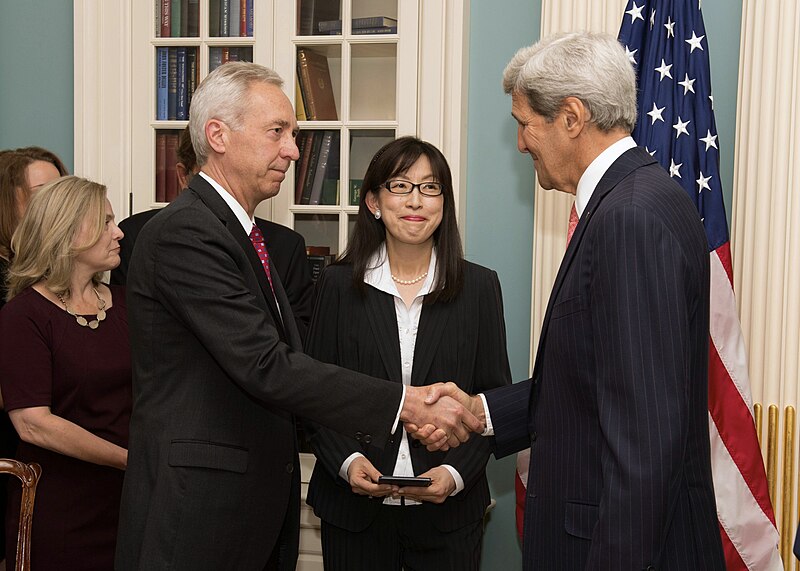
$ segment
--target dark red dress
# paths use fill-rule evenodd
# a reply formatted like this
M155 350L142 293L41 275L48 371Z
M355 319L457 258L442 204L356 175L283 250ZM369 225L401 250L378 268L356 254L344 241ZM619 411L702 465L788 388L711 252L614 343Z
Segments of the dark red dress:
M117 445L127 448L131 405L131 363L124 288L111 286L113 303L97 330L79 326L74 318L30 287L7 303L0 313L0 383L6 410L49 405L52 412ZM113 566L123 471L78 460L20 441L16 458L25 462L38 462L43 468L35 500L31 565L34 570L111 570ZM20 487L12 481L6 517L8 568L13 568L20 501Z

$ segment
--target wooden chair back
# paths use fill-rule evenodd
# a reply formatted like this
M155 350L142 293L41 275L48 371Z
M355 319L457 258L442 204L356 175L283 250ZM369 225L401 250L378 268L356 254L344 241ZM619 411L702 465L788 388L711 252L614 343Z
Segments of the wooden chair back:
M22 491L17 542L15 571L30 571L30 558L32 521L36 490L42 471L40 465L35 463L28 464L12 459L0 459L0 473L14 474L21 482Z

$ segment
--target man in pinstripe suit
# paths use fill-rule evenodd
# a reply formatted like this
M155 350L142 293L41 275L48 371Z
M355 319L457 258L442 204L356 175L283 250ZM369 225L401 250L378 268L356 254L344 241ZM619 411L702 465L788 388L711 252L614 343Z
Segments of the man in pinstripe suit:
M611 36L583 33L552 36L519 51L504 71L504 90L512 96L512 114L518 123L518 150L531 155L541 187L575 194L579 219L553 286L531 380L462 400L485 419L497 458L531 447L524 527L524 569L725 569L717 521L710 462L707 411L709 295L709 256L704 232L693 202L645 150L637 147L630 135L636 120L635 74L621 46ZM422 430L431 448L439 435Z

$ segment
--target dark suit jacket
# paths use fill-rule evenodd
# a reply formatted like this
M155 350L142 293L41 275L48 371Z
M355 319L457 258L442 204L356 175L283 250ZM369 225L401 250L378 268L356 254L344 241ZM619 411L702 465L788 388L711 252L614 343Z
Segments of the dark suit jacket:
M299 474L293 412L347 434L369 436L377 445L385 442L396 415L401 395L401 387L316 361L297 351L301 341L277 271L271 271L281 318L260 260L236 217L214 189L201 177L195 177L187 190L142 229L131 263L127 292L133 363L133 403L128 464L122 498L116 562L117 569L263 569L286 520L293 520L285 568L293 569L296 556Z
M524 533L525 569L685 569L724 569L710 465L707 402L709 299L709 251L697 210L687 195L643 149L635 148L624 153L605 173L589 202L565 254L551 294L531 380L486 395L494 427L497 457L531 446Z
M415 346L411 383L420 386L451 379L467 392L473 393L509 384L511 378L506 350L505 331L500 285L495 272L467 262L464 273L464 288L454 301L423 304ZM335 265L327 268L320 279L312 324L307 341L307 352L316 358L398 383L402 382L401 360L396 313L393 296L369 286L365 298L353 287L351 265ZM351 531L363 531L376 516L382 502L352 493L349 483L337 476L344 460L355 452L363 453L382 474L392 474L401 440L401 429L395 434L385 449L322 429L312 435L311 444L318 459L309 487L307 500L322 520ZM421 516L429 518L440 531L451 531L482 518L490 498L484 469L490 453L488 439L473 436L468 442L447 452L430 453L415 440L410 441L412 462L416 476L442 464L452 465L463 478L466 488L440 505L423 503Z
M266 246L280 277L290 303L295 320L301 335L301 339L305 337L313 308L313 286L310 269L307 261L305 243L302 235L282 225L256 217L255 221L264 236ZM133 215L120 222L119 227L125 233L120 243L120 265L112 271L110 280L112 284L126 285L129 265L136 239L145 224L161 210L148 210Z

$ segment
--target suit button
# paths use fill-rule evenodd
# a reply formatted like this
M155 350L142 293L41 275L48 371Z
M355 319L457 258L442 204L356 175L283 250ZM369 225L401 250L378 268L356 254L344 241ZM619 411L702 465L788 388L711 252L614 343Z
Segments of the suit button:
M530 436L531 442L535 442L537 439L537 432L532 432Z
M364 434L363 441L364 443L369 444L371 443L372 439L371 435L367 434L365 436Z
M357 431L354 436L357 441L361 441L363 436L363 433L359 431Z
M419 448L421 446L421 442L419 440L412 438L411 439L411 447L415 448Z
M656 570L655 566L652 565L648 565L647 567L642 570L645 571L656 571Z
M294 467L293 463L287 463L285 467L286 472L290 474L293 472L294 468Z

